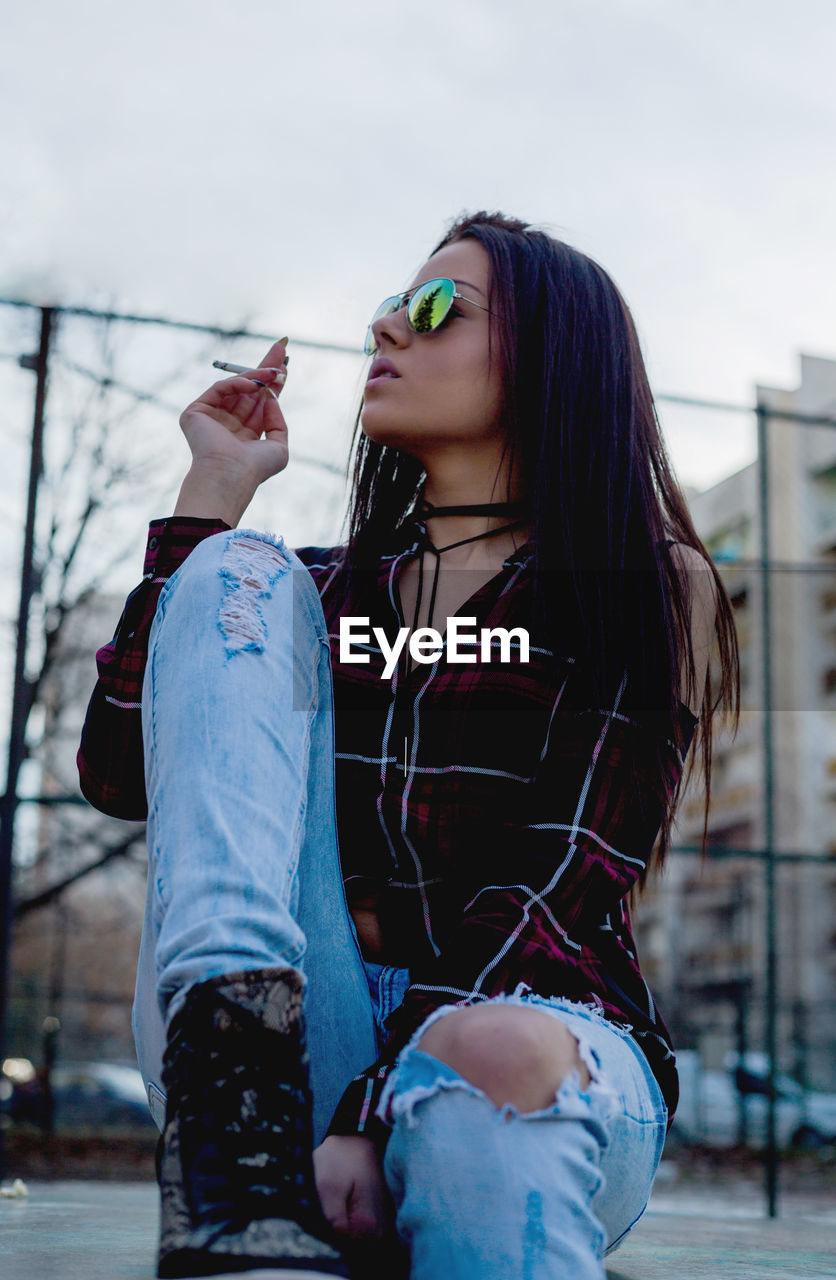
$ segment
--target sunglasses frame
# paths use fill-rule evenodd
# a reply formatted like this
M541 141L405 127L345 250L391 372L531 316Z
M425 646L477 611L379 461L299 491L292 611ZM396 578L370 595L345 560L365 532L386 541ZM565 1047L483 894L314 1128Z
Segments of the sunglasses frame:
M364 344L364 351L367 356L373 356L378 350L376 339L373 332L373 326L376 321L397 313L400 309L405 309L407 323L411 331L418 334L435 332L445 322L455 299L466 301L489 314L493 314L488 307L478 303L462 294L456 288L455 281L449 277L435 277L413 288L385 298L378 307L368 327ZM434 327L428 330L420 330L416 329L409 315L409 306L412 299L420 291L440 282L453 286L446 312ZM389 310L384 310L388 303L398 303Z

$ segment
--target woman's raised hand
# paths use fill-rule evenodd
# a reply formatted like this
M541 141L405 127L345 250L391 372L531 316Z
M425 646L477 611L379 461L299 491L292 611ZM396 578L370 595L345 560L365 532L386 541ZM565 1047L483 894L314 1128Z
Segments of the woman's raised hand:
M284 363L287 339L283 339L273 345L258 366L246 374L225 378L215 383L185 409L179 421L192 453L192 464L184 480L174 515L220 518L233 527L237 524L260 484L286 467L288 460L288 440L287 427L277 400L286 376Z

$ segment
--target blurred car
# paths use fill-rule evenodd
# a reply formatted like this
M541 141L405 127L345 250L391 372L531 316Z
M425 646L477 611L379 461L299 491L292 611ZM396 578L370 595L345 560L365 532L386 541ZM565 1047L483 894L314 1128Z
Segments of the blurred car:
M51 1088L53 1103L53 1123L56 1130L85 1129L109 1129L119 1127L154 1127L141 1075L136 1067L118 1063L78 1062L57 1064L51 1071ZM21 1070L11 1076L4 1074L0 1087L3 1111L10 1121L44 1125L47 1114L47 1102L41 1078L33 1072L27 1079Z
M747 1145L760 1148L766 1145L768 1105L768 1064L764 1054L748 1053L741 1059L734 1053L724 1059L725 1070L700 1070L698 1053L680 1052L677 1056L680 1073L681 1097L671 1132L672 1144L699 1145L726 1147L735 1145L740 1141L742 1120ZM836 1094L807 1090L785 1073L777 1071L775 1080L776 1094L776 1142L779 1147L801 1146L816 1147L836 1143Z

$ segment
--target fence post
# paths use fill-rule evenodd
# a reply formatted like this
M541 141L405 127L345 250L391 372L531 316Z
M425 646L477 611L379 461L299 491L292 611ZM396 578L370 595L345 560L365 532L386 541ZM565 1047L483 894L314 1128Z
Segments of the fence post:
M773 711L772 702L771 606L768 449L768 407L759 401L756 408L757 422L760 529L760 550L763 662L764 851L766 968L765 977L765 1035L768 1066L768 1094L767 1127L764 1167L768 1217L777 1217L778 1175L779 1159L776 1138L776 1107L775 1080L777 1045L777 972L775 894Z
M36 372L36 386L25 532L20 587L13 699L9 738L6 788L0 804L0 1064L5 1056L7 1023L8 977L12 907L13 832L18 800L17 786L20 768L25 757L25 734L30 705L29 689L25 673L29 612L36 581L34 550L38 488L43 466L43 437L49 355L55 312L53 308L42 306L39 351L34 357L22 357L20 364ZM5 1173L4 1129L0 1126L0 1174Z

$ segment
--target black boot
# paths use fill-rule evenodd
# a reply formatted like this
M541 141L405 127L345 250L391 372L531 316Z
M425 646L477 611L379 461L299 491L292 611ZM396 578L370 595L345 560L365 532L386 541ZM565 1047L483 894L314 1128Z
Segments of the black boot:
M296 969L252 970L214 978L192 987L169 1027L162 1077L168 1098L160 1156L161 1220L158 1276L163 1277L203 1277L254 1271L279 1278L350 1276L316 1196L312 1157L311 1101L302 1019L303 979Z

